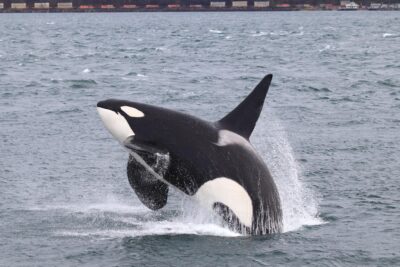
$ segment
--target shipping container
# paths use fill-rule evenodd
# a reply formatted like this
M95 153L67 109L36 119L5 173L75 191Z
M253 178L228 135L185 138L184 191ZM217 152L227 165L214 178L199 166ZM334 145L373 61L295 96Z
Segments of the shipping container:
M47 2L43 2L39 3L34 3L34 8L37 9L48 9L50 8L50 4Z
M247 1L233 1L232 3L232 7L236 8L241 7L247 7Z
M11 3L11 8L14 9L26 9L27 5L26 7L26 3Z
M269 1L255 1L254 3L254 7L260 8L264 8L269 7L270 4Z
M72 9L73 7L73 6L72 2L61 2L57 3L57 8L62 9Z
M211 1L210 3L210 7L217 8L221 8L225 7L225 2L217 2Z

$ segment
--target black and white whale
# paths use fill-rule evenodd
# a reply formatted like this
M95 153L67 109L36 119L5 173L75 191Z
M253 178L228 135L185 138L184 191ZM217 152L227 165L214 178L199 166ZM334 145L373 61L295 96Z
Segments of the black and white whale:
M245 100L226 116L217 122L209 122L180 112L141 103L111 99L99 102L97 108L102 120L109 131L130 153L127 169L130 184L143 204L153 210L161 209L167 202L169 186L173 186L186 194L195 197L203 206L215 210L232 229L240 233L256 235L281 232L282 226L282 213L278 191L266 165L250 143L249 138L259 117L272 77L270 73L261 81Z

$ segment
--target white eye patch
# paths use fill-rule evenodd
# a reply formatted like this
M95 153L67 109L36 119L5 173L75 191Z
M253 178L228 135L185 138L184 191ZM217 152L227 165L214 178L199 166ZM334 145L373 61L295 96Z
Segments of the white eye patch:
M144 113L137 109L129 106L122 106L121 109L123 111L129 116L132 117L143 117L145 116Z

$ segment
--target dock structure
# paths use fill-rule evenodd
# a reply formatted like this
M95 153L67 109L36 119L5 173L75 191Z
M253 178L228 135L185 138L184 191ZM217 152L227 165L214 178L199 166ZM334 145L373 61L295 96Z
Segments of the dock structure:
M112 11L181 11L234 10L267 10L271 8L270 0L0 0L0 12L69 12Z

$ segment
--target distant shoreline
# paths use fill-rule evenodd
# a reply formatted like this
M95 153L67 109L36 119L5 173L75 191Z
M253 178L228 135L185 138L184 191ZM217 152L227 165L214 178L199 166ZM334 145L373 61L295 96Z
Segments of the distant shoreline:
M0 13L112 13L145 12L244 12L248 11L253 12L273 12L296 11L343 11L351 12L360 11L400 11L399 9L381 9L375 10L365 9L351 10L329 9L324 9L318 8L312 9L290 8L225 8L148 8L144 7L142 8L112 8L108 9L102 8L88 8L82 9L78 8L64 9L60 9L56 8L52 9L32 9L28 8L22 9L0 9Z
M81 13L92 12L215 12L260 11L360 11L383 11L400 10L400 3L386 4L371 2L369 6L358 4L349 0L343 0L338 4L327 3L313 4L302 3L296 4L279 3L274 0L174 0L111 0L96 1L74 0L0 0L0 13L52 13L75 12Z

